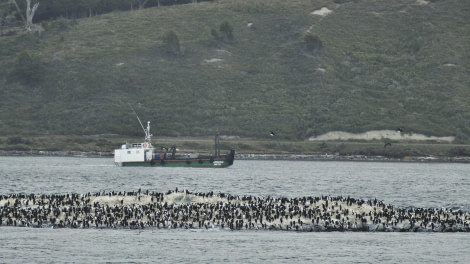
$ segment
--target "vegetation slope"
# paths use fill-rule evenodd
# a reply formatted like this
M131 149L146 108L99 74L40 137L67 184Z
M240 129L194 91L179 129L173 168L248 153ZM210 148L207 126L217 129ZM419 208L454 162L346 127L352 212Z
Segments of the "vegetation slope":
M364 132L370 130L404 127L406 131L435 136L455 136L458 142L469 142L470 98L470 28L467 24L470 7L464 0L428 1L404 0L391 1L273 0L220 0L218 1L116 12L74 20L59 19L37 23L35 31L0 37L0 136L69 135L85 135L110 134L142 136L142 131L129 104L133 106L143 122L151 120L155 136L209 136L217 131L225 135L256 138L265 138L273 130L278 138L286 140L302 140L331 131ZM330 13L312 13L321 9ZM225 39L228 30L232 35Z

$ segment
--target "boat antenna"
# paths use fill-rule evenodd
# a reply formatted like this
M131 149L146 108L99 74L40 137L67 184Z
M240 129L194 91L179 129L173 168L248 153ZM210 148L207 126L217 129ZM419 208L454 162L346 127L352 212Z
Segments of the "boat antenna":
M141 126L144 131L145 133L146 131L140 119L135 110L131 105L129 102L128 104L133 111L137 118Z
M145 134L145 140L150 143L151 139L150 128L150 121L148 121L147 128L148 129L145 129L140 119L135 110L129 102L128 104L133 111L137 118Z

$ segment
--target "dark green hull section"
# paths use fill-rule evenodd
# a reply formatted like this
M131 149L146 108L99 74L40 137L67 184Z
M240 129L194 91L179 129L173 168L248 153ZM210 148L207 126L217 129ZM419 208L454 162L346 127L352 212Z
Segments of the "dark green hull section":
M215 160L212 163L208 160L196 160L190 159L192 160L154 160L146 162L131 162L123 163L122 166L138 166L161 167L185 167L218 168L224 168L232 165L234 161L230 162L225 160L221 161Z
M233 165L235 152L233 150L225 156L214 158L209 157L205 158L169 159L164 159L154 160L142 162L125 162L119 165L127 167L133 166L146 167L188 167L211 168L225 168L229 166Z

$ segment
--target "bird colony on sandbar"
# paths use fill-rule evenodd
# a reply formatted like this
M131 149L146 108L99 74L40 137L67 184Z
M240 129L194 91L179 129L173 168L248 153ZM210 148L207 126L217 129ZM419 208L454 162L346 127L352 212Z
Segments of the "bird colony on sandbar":
M120 192L106 192L79 194L19 194L0 195L0 226L70 228L129 228L133 229L162 228L206 229L212 228L232 230L258 230L329 231L362 231L389 232L398 231L421 232L470 232L470 216L468 212L443 208L397 208L376 199L370 200L357 199L349 197L311 196L298 198L241 196L211 192L205 193L191 192L187 190L180 191L176 189L163 193L146 191Z

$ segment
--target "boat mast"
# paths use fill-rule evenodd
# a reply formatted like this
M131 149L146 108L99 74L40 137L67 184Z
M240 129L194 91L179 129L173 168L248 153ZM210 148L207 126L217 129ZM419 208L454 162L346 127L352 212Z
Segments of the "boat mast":
M151 143L151 140L152 134L150 134L150 121L148 121L147 124L147 129L144 129L145 135L146 133L145 140L146 142Z
M217 132L215 138L215 156L218 157L220 156L220 147L219 132Z
M145 134L145 141L150 144L151 144L151 140L152 134L150 134L150 121L148 121L147 125L147 129L146 127L145 129L140 119L135 110L131 105L129 102L128 104L133 111L137 118Z

